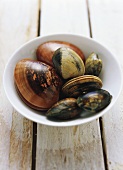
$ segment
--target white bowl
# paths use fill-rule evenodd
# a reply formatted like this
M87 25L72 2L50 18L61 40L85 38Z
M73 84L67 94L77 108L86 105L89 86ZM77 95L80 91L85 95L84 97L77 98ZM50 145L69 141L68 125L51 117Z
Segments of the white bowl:
M5 91L8 98L13 107L21 114L25 117L35 122L47 125L54 126L72 126L81 124L89 122L100 117L110 110L111 108L115 103L121 91L122 84L122 80L121 69L118 61L116 57L105 47L98 42L90 38L87 38L83 36L67 34L58 34L54 35L51 35L42 37L38 37L28 42L15 51L14 53L9 60L6 66L4 73L3 82ZM100 55L103 62L103 69L100 76L103 82L103 89L108 90L111 94L113 97L111 102L108 107L96 114L89 117L81 118L73 120L67 121L56 122L48 120L45 115L40 115L39 112L32 109L25 105L18 95L15 88L14 83L14 77L13 75L15 66L18 61L24 58L30 58L34 59L36 56L35 57L35 52L38 46L43 43L50 40L57 40L66 41L76 45L77 46L84 52L86 58L91 52L99 53L98 54Z

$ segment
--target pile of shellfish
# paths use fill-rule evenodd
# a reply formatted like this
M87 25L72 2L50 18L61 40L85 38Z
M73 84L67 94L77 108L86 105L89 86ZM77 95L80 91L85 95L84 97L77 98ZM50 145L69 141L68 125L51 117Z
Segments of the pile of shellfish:
M76 118L80 118L85 114L95 114L107 107L110 104L112 96L108 91L102 89L103 83L99 76L102 70L103 62L100 56L94 52L85 58L83 51L76 46L72 44L67 42L57 41L49 41L44 43L40 44L36 50L36 59L34 60L26 58L19 61L16 65L14 71L14 76L15 86L18 94L25 104L34 109L44 112L48 119L67 120Z

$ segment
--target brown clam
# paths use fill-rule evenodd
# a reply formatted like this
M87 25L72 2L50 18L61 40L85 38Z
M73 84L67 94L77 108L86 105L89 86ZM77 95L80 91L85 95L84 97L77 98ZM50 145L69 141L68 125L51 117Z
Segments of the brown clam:
M46 64L39 61L36 61L28 59L23 59L17 63L14 72L14 76L15 84L19 93L20 96L25 103L32 108L35 109L44 111L47 110L55 103L59 100L59 94L60 88L62 84L61 80L57 74L56 73L54 68Z
M66 47L70 48L74 51L81 57L83 61L85 61L85 57L82 51L76 46L70 43L62 41L49 41L47 42L46 42L42 44L37 48L36 52L37 60L44 62L52 66L53 66L52 59L52 57L54 53L57 49L62 47Z
M48 110L46 114L49 119L55 119L62 120L66 120L74 118L80 114L81 112L80 106L79 108L78 106L75 98L67 98L59 101Z
M82 75L84 76L79 76L75 78L71 79L64 84L62 88L62 91L65 97L75 97L75 98L82 94L84 94L90 91L97 90L95 89L100 89L102 86L102 82L100 78L96 76L90 75Z

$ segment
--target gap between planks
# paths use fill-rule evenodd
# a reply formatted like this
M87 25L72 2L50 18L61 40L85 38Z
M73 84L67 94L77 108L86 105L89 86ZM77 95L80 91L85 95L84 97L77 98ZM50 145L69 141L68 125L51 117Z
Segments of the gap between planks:
M33 122L33 132L32 145L32 168L30 169L35 170L36 168L36 151L37 137L37 123Z

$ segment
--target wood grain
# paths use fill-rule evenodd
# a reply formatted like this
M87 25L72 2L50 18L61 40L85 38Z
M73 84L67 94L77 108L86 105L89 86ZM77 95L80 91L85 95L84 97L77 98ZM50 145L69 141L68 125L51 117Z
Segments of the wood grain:
M62 169L69 170L82 170L80 169L89 170L104 170L104 163L102 150L102 146L100 134L99 121L95 119L95 121L80 126L70 127L53 127L41 125L38 124L37 135L37 150L36 169L38 170L42 169L43 170L64 170ZM83 34L89 37L89 30L87 10L86 1L84 0L67 0L65 1L61 0L55 1L57 0L42 0L41 22L40 33L42 35L57 33L66 33Z
M38 0L20 0L22 1L14 0L10 0L12 1L7 0L3 1L0 1L0 60L0 115L0 170L6 170L10 169L15 170L27 170L31 169L32 159L32 133L33 123L20 115L13 109L6 97L4 91L2 83L2 78L4 69L7 62L13 52L21 45L27 41L33 38L37 35L38 23L38 10L39 6Z
M94 0L89 0L90 12L92 31L93 38L96 39L101 42L106 46L115 54L119 61L123 71L123 56L122 58L123 50L123 9L122 11L123 5L123 1L121 0L110 0L106 1L102 0L98 1ZM117 102L110 112L103 116L103 135L105 151L106 155L107 167L108 170L122 170L123 168L123 90Z

